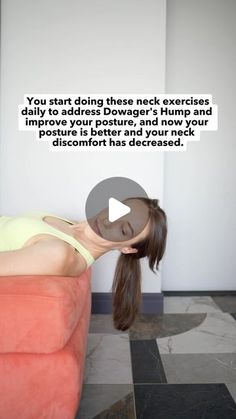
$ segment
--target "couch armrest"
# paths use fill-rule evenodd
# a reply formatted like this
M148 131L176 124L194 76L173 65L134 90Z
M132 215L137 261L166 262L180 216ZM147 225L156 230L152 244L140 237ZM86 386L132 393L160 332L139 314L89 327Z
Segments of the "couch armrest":
M29 275L31 276L0 276L0 352L51 353L63 348L70 338L82 313L87 299L91 297L91 268L90 268L79 277L47 276Z

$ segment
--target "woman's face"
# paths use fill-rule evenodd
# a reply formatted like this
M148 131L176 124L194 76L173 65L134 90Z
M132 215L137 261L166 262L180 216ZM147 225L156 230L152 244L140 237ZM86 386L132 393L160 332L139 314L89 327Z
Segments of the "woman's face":
M113 222L110 222L108 218L108 208L104 209L93 218L88 221L90 225L99 237L106 240L119 247L118 245L131 245L136 242L144 238L148 235L149 229L148 223L149 217L149 211L147 205L138 199L128 199L122 202L129 207L131 211L124 216Z

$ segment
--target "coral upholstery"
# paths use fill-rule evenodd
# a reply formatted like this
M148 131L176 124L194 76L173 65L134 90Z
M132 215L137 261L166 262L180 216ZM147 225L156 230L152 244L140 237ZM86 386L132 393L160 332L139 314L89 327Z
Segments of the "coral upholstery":
M91 267L79 277L45 276L16 276L0 277L0 419L74 419L81 398L88 332L91 312Z

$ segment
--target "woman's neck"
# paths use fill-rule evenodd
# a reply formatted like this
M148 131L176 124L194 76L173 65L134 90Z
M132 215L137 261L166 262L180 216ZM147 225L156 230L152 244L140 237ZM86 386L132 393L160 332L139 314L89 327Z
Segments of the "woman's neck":
M80 242L91 254L95 260L106 253L110 250L111 250L111 245L108 241L104 239L98 240L98 237L92 229L89 224L87 220L86 220L79 222L70 226L72 230L74 238Z

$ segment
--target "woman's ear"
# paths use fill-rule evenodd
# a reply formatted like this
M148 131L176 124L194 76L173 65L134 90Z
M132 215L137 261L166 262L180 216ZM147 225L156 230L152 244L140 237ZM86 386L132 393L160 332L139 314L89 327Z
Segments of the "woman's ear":
M122 251L120 252L126 254L133 253L137 253L138 251L138 249L130 247L124 247L118 250Z

